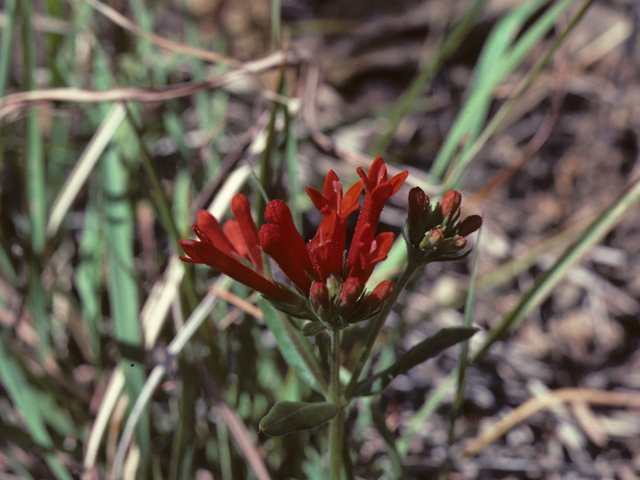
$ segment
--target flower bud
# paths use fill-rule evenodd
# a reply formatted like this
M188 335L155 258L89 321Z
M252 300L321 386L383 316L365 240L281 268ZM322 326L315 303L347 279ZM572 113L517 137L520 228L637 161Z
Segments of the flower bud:
M461 236L457 236L454 240L453 245L456 249L461 250L466 247L467 241L467 240Z
M454 190L450 190L444 195L440 208L443 220L448 216L452 216L456 213L460 206L461 202L461 194Z
M312 303L315 309L318 310L322 309L327 310L329 307L329 292L327 287L325 283L319 282L314 282L311 286L309 295Z
M482 224L482 218L477 215L471 215L463 220L458 227L458 232L460 236L465 237L474 232L480 228Z
M355 277L349 277L343 284L341 293L340 297L340 301L346 310L353 308L362 292L363 286L359 280Z
M429 232L428 243L432 246L436 246L442 242L444 238L444 234L442 229L434 229Z
M381 282L366 296L364 301L371 311L377 310L392 294L394 290L394 284L391 282L386 280Z
M420 224L424 216L425 206L429 203L428 197L420 187L415 187L410 190L408 197L408 208L409 212L408 219L410 228L417 228Z

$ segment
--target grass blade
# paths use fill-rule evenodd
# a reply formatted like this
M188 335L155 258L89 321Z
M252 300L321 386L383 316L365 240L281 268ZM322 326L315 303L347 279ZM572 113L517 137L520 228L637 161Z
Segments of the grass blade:
M550 29L557 18L574 0L565 0L560 2L539 19L512 47L511 44L529 17L547 1L545 0L535 0L524 3L500 20L485 43L475 70L472 89L468 99L459 114L435 160L430 172L432 179L441 179L456 155L463 141L467 144L462 149L462 157L477 137L488 113L495 88L515 69L534 46L538 44L542 36Z
M474 0L474 2L466 11L465 17L460 21L456 27L447 37L432 59L427 63L399 101L397 107L390 113L387 127L379 137L369 153L373 157L382 153L390 143L396 130L402 119L410 110L444 62L455 50L470 31L486 4L486 0Z
M540 304L566 275L571 268L621 220L626 211L640 199L640 179L636 179L585 231L581 237L568 248L554 264L554 265L537 278L534 284L521 298L517 305L506 315L498 326L492 330L480 350L473 356L471 363L475 362L485 354L492 344L501 338L507 331L516 327L523 321L533 308Z

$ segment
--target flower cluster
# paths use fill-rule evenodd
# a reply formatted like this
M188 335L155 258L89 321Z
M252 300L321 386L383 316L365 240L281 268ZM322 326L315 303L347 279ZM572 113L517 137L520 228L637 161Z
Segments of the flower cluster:
M323 217L316 235L306 244L294 225L290 210L284 202L277 200L269 201L265 213L266 224L258 232L252 219L248 199L240 194L234 195L230 207L236 219L228 220L222 229L212 214L202 210L198 213L197 222L192 228L199 240L181 240L180 244L188 257L180 257L184 261L205 264L220 271L263 294L282 310L292 315L312 321L305 331L310 334L319 333L326 326L337 328L368 318L377 312L393 291L393 284L388 281L381 282L370 292L365 292L365 286L377 263L386 259L394 238L390 231L375 235L383 206L399 189L408 175L406 171L388 179L386 166L381 157L377 157L366 174L361 167L356 170L361 179L344 193L341 182L333 171L328 172L322 193L308 186L306 192ZM262 252L272 258L296 289L289 289L265 277ZM348 254L345 260L346 225L348 216L359 209L359 198L364 187L364 199Z
M409 212L407 222L403 232L409 252L409 260L423 264L438 261L447 261L460 259L467 255L470 251L462 255L457 255L467 244L465 237L479 229L482 224L482 218L477 215L472 215L459 222L460 214L461 194L453 190L447 192L440 203L431 204L428 196L418 187L414 187L409 194L408 202Z

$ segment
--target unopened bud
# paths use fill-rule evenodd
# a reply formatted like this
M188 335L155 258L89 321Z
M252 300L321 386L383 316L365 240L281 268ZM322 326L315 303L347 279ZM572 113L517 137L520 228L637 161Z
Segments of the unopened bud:
M448 216L452 216L456 213L460 206L461 202L461 194L454 190L450 190L444 196L440 206L442 217L443 219Z
M354 277L349 277L342 286L342 290L340 296L340 301L343 306L348 310L353 308L359 297L362 292L363 286L360 281L360 280Z
M444 238L444 234L442 230L443 229L436 229L429 232L429 239L428 241L431 246L436 246L441 243Z
M470 234L474 232L480 228L482 224L482 218L477 215L471 215L463 220L458 227L458 232L460 236L465 237Z
M454 240L453 245L456 249L461 250L466 247L467 241L467 240L461 236L457 236Z
M417 228L420 224L424 216L425 209L425 205L428 205L428 197L420 187L415 187L410 190L408 197L408 207L409 213L408 217L410 228Z
M367 305L371 311L377 310L392 294L394 289L394 284L391 282L386 280L379 283L366 297L365 301Z
M326 310L329 306L329 292L327 287L324 283L320 282L314 282L311 286L309 295L312 303L315 309L318 310L322 308Z

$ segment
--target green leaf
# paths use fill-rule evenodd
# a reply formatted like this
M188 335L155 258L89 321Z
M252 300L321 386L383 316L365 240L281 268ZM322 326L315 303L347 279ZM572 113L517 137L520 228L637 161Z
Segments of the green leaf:
M307 430L321 425L327 422L337 415L339 411L339 407L335 403L323 402L314 403L300 402L282 401L275 404L268 413L261 421L259 425L260 431L269 436L280 436L302 430Z
M437 355L447 348L470 338L478 329L474 327L449 327L441 330L435 335L414 346L389 367L381 372L357 383L353 389L351 396L365 396L380 393L384 390L395 377L405 373L415 366Z

